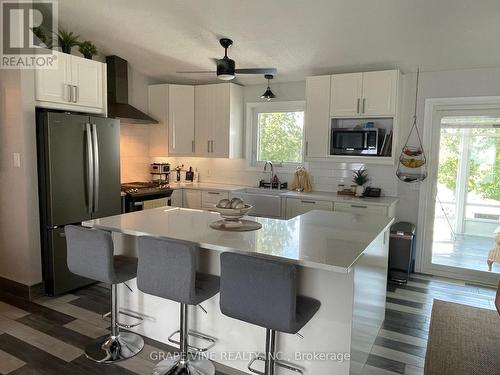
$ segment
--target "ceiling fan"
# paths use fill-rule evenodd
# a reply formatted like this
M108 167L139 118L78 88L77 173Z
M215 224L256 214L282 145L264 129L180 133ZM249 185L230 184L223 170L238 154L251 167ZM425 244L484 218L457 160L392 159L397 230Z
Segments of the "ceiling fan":
M219 40L222 47L225 49L225 53L224 57L220 59L216 59L216 71L179 71L176 73L188 73L192 74L207 73L216 73L218 78L222 80L231 80L235 78L235 74L249 74L276 75L278 69L274 68L250 68L236 69L235 65L235 61L229 58L227 54L227 50L233 43L232 39L223 38Z

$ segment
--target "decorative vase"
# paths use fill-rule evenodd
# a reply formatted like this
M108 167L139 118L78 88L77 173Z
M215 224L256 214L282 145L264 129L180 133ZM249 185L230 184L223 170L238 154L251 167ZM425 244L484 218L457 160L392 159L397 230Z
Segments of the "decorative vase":
M355 193L356 197L362 197L364 192L364 186L362 185L358 185L357 184Z
M71 54L71 51L72 47L67 45L62 45L61 48L63 53L70 54Z
M92 59L93 55L84 55L84 58L87 59L88 59L92 60L93 58Z

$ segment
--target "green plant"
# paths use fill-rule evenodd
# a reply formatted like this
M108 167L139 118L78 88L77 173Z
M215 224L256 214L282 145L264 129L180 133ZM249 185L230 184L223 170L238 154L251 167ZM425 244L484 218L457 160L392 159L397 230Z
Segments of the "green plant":
M362 186L366 183L367 183L369 179L367 173L368 172L364 169L360 168L359 170L355 171L354 172L352 181L356 184L360 186Z
M84 41L79 44L79 51L84 57L88 59L92 59L92 55L93 56L97 54L97 49L95 45L90 41Z
M45 33L45 30L41 27L35 27L31 29L35 37L34 44L35 45L46 48L51 49L52 49L53 45L53 39L48 37Z
M75 46L79 45L79 40L78 40L80 36L73 33L74 32L69 32L62 29L60 29L57 35L58 39L58 43L64 53L71 53L71 49L74 45Z

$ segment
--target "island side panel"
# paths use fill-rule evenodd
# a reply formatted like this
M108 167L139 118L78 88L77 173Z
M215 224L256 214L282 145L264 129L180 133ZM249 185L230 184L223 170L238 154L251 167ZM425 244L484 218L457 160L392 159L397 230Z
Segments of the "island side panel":
M305 267L299 267L299 293L320 300L322 305L317 314L302 330L303 339L296 335L278 334L277 348L282 354L281 358L304 367L306 374L322 374L349 375L349 361L345 361L345 354L350 352L354 282L354 272L340 273ZM219 295L201 304L209 312L206 314L199 308L190 308L189 321L191 329L205 333L218 339L216 346L210 351L210 359L249 374L247 367L251 353L265 351L265 329L224 316L219 310ZM137 291L135 279L128 284L135 290L131 294L124 285L119 287L120 308L145 315L144 324L134 329L138 333L165 343L169 335L179 328L179 304ZM200 259L200 271L220 275L219 252L211 250L201 250ZM135 247L136 241L134 237L113 233L117 253L122 253L133 256L137 256ZM332 357L335 352L337 360L314 359L313 354ZM275 375L285 375L290 373L279 368Z
M389 229L379 235L363 254L354 267L354 292L353 315L352 331L351 352L352 353L350 374L355 375L361 374L368 357L385 317L385 309L386 299L389 235Z

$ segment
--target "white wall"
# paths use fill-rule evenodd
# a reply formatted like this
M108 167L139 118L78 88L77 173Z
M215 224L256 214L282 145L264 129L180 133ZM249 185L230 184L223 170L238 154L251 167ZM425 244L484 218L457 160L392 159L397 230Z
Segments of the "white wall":
M41 258L40 251L38 197L35 119L34 90L34 72L26 70L21 71L0 69L0 212L0 276L27 285L33 285L41 281ZM15 168L13 162L13 153L19 153L21 157L21 168Z

